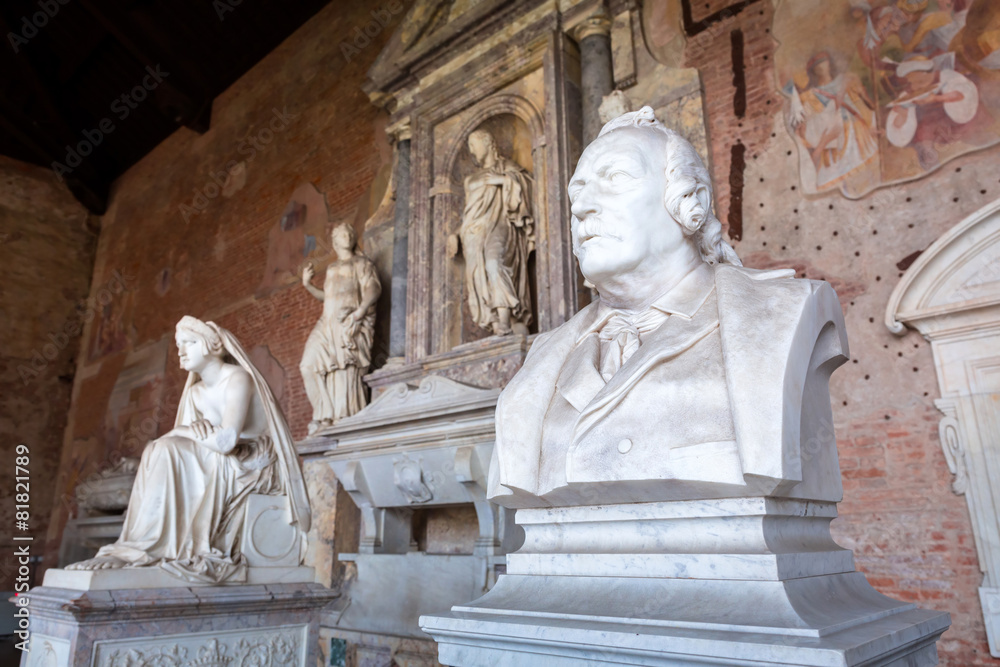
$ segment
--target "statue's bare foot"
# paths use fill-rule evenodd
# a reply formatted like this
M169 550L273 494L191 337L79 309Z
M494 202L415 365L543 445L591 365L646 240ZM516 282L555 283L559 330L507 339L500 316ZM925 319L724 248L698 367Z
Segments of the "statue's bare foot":
M313 420L309 422L307 430L307 435L312 435L316 433L320 429L321 425L320 421Z
M128 563L125 561L113 556L99 556L94 558L67 565L65 570L88 570L117 569L126 567Z
M510 326L505 327L502 323L496 322L492 323L493 334L499 336L512 334L512 330Z

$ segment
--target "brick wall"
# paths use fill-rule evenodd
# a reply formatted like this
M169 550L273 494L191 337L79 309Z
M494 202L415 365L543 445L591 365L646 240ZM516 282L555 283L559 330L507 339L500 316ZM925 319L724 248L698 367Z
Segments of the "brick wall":
M802 197L797 170L797 152L782 119L784 101L774 83L773 58L778 44L770 33L774 5L762 0L748 4L722 0L707 3L691 0L693 17L697 21L731 7L739 8L687 39L685 65L699 68L703 85L712 172L716 190L718 214L725 224L730 218L732 145L744 144L746 166L739 180L743 183L742 230L733 244L747 266L762 268L780 266L794 267L801 276L829 281L838 291L844 308L852 360L834 374L831 388L845 494L833 531L840 545L854 549L858 566L882 593L952 614L953 625L940 642L941 665L956 667L996 664L988 650L977 590L981 580L966 499L954 494L937 433L940 414L932 403L939 395L930 347L915 331L901 338L890 333L882 322L889 295L903 272L896 263L923 249L959 221L1000 196L996 167L1000 150L992 148L957 159L921 180L878 190L854 202L835 192L813 197ZM742 117L735 114L732 34L736 29L742 32L746 106Z
M0 458L4 463L3 482L0 486L0 549L0 590L13 591L18 564L13 557L15 546L13 535L35 536L38 545L30 544L32 553L40 555L52 508L51 480L56 475L71 392L82 323L94 312L93 305L86 302L97 236L87 227L87 212L48 170L0 157L0 268L3 278L0 288ZM24 488L15 486L16 446L24 444L28 449L28 531L15 529L15 504L23 504Z

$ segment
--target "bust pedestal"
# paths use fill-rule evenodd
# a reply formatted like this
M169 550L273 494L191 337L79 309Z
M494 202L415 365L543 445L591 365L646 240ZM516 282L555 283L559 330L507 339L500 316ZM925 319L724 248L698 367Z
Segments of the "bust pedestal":
M947 613L921 610L877 593L854 568L852 552L834 544L828 526L836 514L836 503L759 497L714 500L661 502L517 510L516 521L525 530L525 546L508 557L507 571L488 594L468 604L454 606L450 614L421 617L421 628L437 640L442 664L460 666L681 665L925 666L937 664L936 640L951 622Z

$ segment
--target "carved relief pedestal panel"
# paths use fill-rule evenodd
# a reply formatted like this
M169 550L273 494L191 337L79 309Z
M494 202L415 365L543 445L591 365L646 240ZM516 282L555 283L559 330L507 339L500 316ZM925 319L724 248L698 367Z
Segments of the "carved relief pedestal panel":
M81 591L45 586L30 591L30 651L23 654L22 667L176 667L254 665L281 665L287 667L313 667L319 655L318 611L331 602L337 594L316 583L240 585Z

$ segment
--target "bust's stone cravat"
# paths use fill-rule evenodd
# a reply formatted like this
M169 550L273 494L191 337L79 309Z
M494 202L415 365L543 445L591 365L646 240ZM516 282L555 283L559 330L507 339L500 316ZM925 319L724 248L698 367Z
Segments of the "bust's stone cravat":
M607 383L628 359L638 350L642 337L662 325L670 317L668 313L650 306L646 311L633 316L620 312L614 313L599 332L599 338L601 342L600 359L600 374Z

